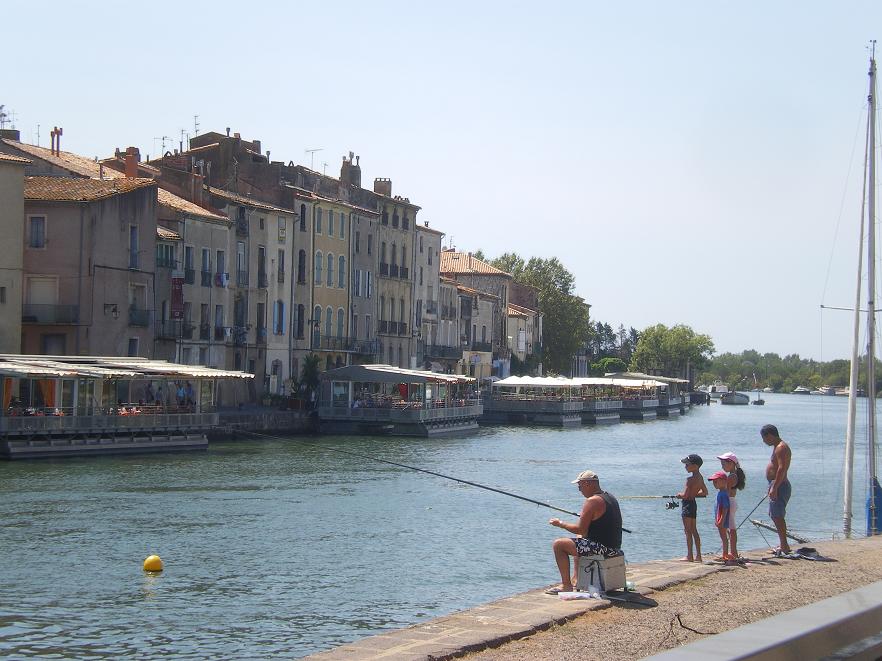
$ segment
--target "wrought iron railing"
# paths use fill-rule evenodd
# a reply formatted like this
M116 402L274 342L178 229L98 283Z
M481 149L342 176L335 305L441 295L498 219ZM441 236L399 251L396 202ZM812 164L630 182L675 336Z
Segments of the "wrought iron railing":
M66 324L73 324L78 323L78 306L74 305L38 304L22 304L22 323Z

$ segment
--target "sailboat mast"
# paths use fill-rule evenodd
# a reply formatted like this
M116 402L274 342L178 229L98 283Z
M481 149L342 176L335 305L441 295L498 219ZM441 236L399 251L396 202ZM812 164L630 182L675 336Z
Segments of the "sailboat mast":
M869 113L865 139L864 167L862 180L863 184L860 215L860 230L859 234L857 276L854 311L852 352L850 368L848 408L844 465L843 531L846 538L851 538L853 487L853 466L856 412L860 351L859 343L861 294L863 270L863 255L865 232L866 197L867 177L867 161L869 149L870 123Z
M875 407L875 237L875 162L876 66L874 53L870 63L869 121L870 143L868 167L868 289L868 330L867 351L868 371L867 394L869 486L868 521L868 534L875 535L876 508L875 495L875 452L876 430Z

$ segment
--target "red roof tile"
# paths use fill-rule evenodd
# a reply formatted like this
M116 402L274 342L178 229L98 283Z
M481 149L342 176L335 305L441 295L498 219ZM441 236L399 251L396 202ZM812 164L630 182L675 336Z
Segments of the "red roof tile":
M19 163L24 165L32 163L31 161L25 158L6 154L0 152L0 161L5 162L15 163Z
M79 178L55 177L25 177L24 192L24 199L29 200L58 201L94 201L126 193L143 188L157 186L154 180L146 178L102 180Z
M465 274L478 274L501 275L512 277L511 275L475 257L469 253L462 253L451 250L441 251L440 260L440 273Z

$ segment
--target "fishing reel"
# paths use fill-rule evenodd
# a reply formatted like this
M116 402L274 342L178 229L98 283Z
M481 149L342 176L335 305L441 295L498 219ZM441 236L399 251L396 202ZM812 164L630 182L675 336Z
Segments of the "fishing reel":
M670 496L671 500L669 502L665 503L665 509L670 510L679 508L680 505L675 498L676 497Z

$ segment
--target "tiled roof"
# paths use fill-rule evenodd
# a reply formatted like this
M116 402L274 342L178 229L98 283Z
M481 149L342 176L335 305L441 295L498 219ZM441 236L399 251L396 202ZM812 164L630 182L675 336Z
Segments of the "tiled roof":
M61 201L94 201L157 185L154 180L144 178L103 180L80 178L54 177L25 177L24 192L24 198L28 200Z
M159 239L175 241L176 240L181 240L181 236L177 233L167 228L161 226L157 226L157 238Z
M510 302L509 307L509 315L513 311L520 314L527 316L534 316L539 313L538 311L522 306Z
M513 305L509 305L507 315L510 317L516 317L527 318L528 315L521 311L516 309Z
M475 257L469 253L463 253L450 250L440 252L440 273L468 274L479 274L502 275L511 277L511 275Z
M443 231L430 227L426 224L415 223L415 228L419 231L432 233L437 234L442 236L445 234Z
M3 144L23 152L80 176L95 178L99 177L99 164L92 159L68 152L62 151L56 156L50 149L7 139L0 139ZM109 179L123 178L125 174L104 167L104 178Z
M456 285L458 291L467 294L472 295L476 295L479 297L490 298L499 300L499 296L486 292L480 291L457 282Z
M229 219L225 216L217 214L175 195L159 187L158 194L158 200L160 205L172 211L210 219L229 222Z
M0 161L5 162L25 164L31 164L31 161L25 158L6 154L0 153Z
M286 213L291 214L296 213L292 210L279 207L242 195L226 191L213 187L207 187L210 193L226 200L239 204L277 213Z

